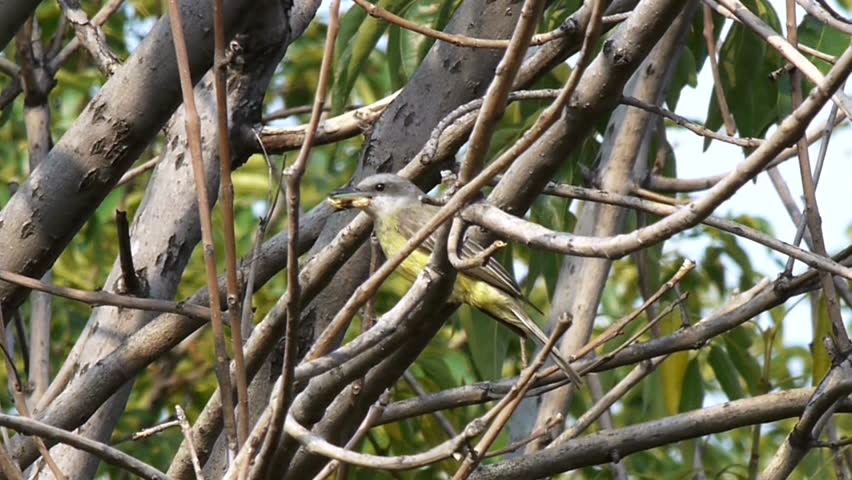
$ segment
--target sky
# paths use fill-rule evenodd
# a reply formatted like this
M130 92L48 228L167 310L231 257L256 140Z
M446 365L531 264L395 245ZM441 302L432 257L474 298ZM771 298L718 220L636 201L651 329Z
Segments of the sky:
M817 192L817 198L823 223L826 247L830 255L850 244L849 230L852 219L850 182L852 171L848 160L852 151L852 134L848 127L836 130L831 139ZM714 141L707 151L703 151L703 138L684 130L670 130L667 137L673 145L678 162L678 174L683 178L703 177L731 171L744 157L739 148ZM761 217L769 221L779 239L792 243L796 230L766 174L761 174L756 180L745 185L728 201L718 208L715 214L721 216L746 214ZM713 81L709 68L706 64L700 75L697 88L683 90L676 113L702 122L706 115L708 98L712 95ZM807 345L811 340L810 315L808 302L799 302L790 312L785 322L784 341L789 344ZM741 243L747 250L755 269L773 279L779 271L776 260L786 258L744 239ZM779 168L800 208L803 204L798 161L794 158L782 164ZM705 245L699 240L674 239L668 246L695 258L700 256ZM770 0L779 15L783 15L784 5L782 0ZM816 162L820 141L810 147L812 165ZM818 118L817 124L826 119L829 111L825 107ZM795 272L804 271L800 263ZM798 15L805 14L800 10Z

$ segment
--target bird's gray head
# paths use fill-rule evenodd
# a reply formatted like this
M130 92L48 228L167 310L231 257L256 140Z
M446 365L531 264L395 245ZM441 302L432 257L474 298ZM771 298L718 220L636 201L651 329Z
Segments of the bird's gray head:
M381 217L401 209L420 204L424 193L414 184L408 180L393 174L375 174L364 179L355 186L346 188L332 192L329 196L329 201L336 209L342 209L355 207L362 209L373 216L377 215Z

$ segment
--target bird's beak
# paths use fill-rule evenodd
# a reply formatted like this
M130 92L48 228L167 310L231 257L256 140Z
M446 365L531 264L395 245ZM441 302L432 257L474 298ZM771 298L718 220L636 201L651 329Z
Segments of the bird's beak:
M372 197L369 193L361 191L354 187L349 186L335 191L329 194L328 201L335 209L340 210L351 208L353 207L361 209L369 207Z

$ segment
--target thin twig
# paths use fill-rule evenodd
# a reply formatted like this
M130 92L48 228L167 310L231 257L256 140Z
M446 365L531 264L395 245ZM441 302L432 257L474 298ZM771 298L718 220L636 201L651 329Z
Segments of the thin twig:
M649 330L653 328L656 324L671 313L674 309L679 307L688 297L688 291L679 295L674 302L670 304L659 313L645 325L639 329L624 342L614 349L606 354L593 360L591 364L587 365L582 369L583 373L594 370L607 362L613 358L619 353L636 342ZM688 325L684 325L685 329Z
M24 480L24 476L22 471L9 454L4 444L0 444L0 474L2 474L9 480ZM6 440L5 429L4 430L4 440Z
M825 53L803 44L800 44L796 46L802 52L824 61L833 65L837 62L837 57L830 55Z
M488 452L483 458L493 458L517 451L530 443L543 437L549 434L550 430L562 424L564 419L561 415L557 415L545 425L536 429L525 438L512 443L508 446L498 450Z
M446 415L442 412L439 411L434 413L435 418L448 437L452 438L458 435L458 433ZM403 378L416 395L421 397L426 395L426 391L414 375L408 370L404 373Z
M624 328L641 315L649 306L657 301L683 279L690 272L695 268L695 262L686 259L676 273L666 282L638 308L625 317L608 328L593 341L587 344L568 359L571 361L581 358L617 336L623 334Z
M65 16L67 17L75 31L75 36L91 56L99 70L107 77L112 76L122 63L108 45L103 31L98 24L89 20L88 16L80 6L78 2L71 2L67 0L60 0L59 3Z
M240 290L237 277L237 256L235 235L234 188L231 176L232 172L231 150L229 138L229 120L227 98L226 75L227 63L225 55L226 48L223 6L222 0L213 0L214 44L214 63L213 67L214 85L217 108L217 126L218 148L221 169L220 170L221 207L225 242L227 281L227 306L230 319L238 402L237 407L237 442L236 449L240 448L247 438L249 429L248 386L244 355L241 318Z
M135 441L147 438L155 435L163 431L171 428L180 427L180 424L178 420L171 420L152 427L146 428L137 432L130 436L129 440Z
M584 431L608 409L613 405L649 374L653 372L657 366L669 356L665 355L653 359L644 361L640 363L627 375L614 386L608 389L606 394L585 411L582 416L575 421L573 425L560 434L550 445L551 447L559 445L566 441L576 437Z
M322 120L316 131L313 142L314 146L327 144L347 139L361 134L370 128L386 109L398 96L401 91L397 91L369 105L342 114L338 116ZM308 124L292 127L282 127L264 126L259 133L258 146L262 149L275 153L301 149L309 126Z
M76 52L82 43L76 35L56 56L50 59L49 70L54 73ZM109 0L105 5L104 4L91 20L90 24L99 30L103 25L119 8L124 2L124 0Z
M260 219L256 233L250 258L257 258L260 251L261 245L265 237L267 228L271 222L271 219L280 194L282 190L281 185L281 175L276 173L277 169L264 149L263 155L269 169L269 189L267 195L267 202L268 208L264 217ZM245 292L243 301L242 324L244 330L247 338L253 323L253 317L252 300L254 293L255 280L257 271L257 262L251 261L246 279Z
M794 239L793 245L798 246L805 237L807 222L807 216L800 213L794 201L786 197L791 197L780 174L776 169L770 171L772 181L794 222L797 223L797 230ZM826 128L824 134L823 141L821 142L816 165L813 175L814 189L818 186L828 147L834 128ZM826 125L833 125L838 112L837 105L832 105ZM794 263L794 258L790 257L786 265L784 275L791 275ZM813 251L813 240L808 234L807 241Z
M796 425L760 475L760 479L774 480L787 479L797 464L802 460L815 439L819 437L820 432L826 421L830 418L838 403L852 392L852 365L849 358L843 358L829 370L809 399Z
M761 139L748 137L744 138L738 138L730 134L728 136L722 135L711 130L698 123L657 106L643 102L635 98L631 97L622 96L621 103L648 111L664 117L668 119L698 135L746 148L755 148L762 143ZM731 126L736 134L735 126Z
M286 432L301 444L308 452L350 464L375 469L394 471L410 470L434 464L450 457L472 439L480 435L484 424L480 421L472 422L459 436L444 442L422 453L392 457L387 457L357 453L331 444L321 437L314 434L295 420L292 415L288 415L285 426Z
M236 449L237 439L228 358L220 307L221 303L217 280L214 238L212 232L212 222L202 156L200 119L195 105L193 87L189 65L186 41L184 36L181 13L177 0L169 0L169 15L178 64L183 98L186 114L186 130L189 141L201 224L203 247L211 309L216 362L216 374L218 379L223 407L222 411L226 434L228 450L232 458Z
M721 81L721 77L718 64L716 42L714 30L714 22L712 16L713 13L711 8L707 3L703 3L703 33L708 52L708 58L710 62L711 70L714 81L714 91L723 121L726 128L726 132L731 138L736 132L736 126L727 101Z
M813 448L839 448L848 446L852 444L852 438L847 437L833 442L814 441L810 443Z
M370 236L370 245L371 249L370 254L369 275L373 275L379 267L384 256L383 249L374 231ZM362 317L361 321L362 327L362 332L366 332L374 326L377 318L376 298L372 297L367 303L365 307L365 313Z
M438 122L431 132L430 137L422 149L420 154L414 157L421 157L421 162L426 162L434 160L439 147L442 134L451 126L468 120L470 113L475 112L483 105L484 98L477 98L457 107ZM539 90L523 90L511 92L508 97L508 101L527 100L541 100L558 98L561 89L541 89Z
M459 218L455 218L452 224L448 240L448 258L453 267L457 270L462 271L468 270L485 265L496 252L506 247L508 244L500 239L493 242L487 247L471 256L464 258L459 254L459 246L464 240L464 232L466 229L464 222Z
M28 418L32 418L32 416L24 396L22 383L19 374L15 365L13 356L7 342L7 332L5 326L6 322L0 309L0 349L3 355L7 372L7 376L13 396L15 406L22 417ZM66 480L65 476L53 458L43 440L40 436L35 436L34 440L38 450L53 475L59 480Z
M324 50L310 123L302 147L294 164L285 170L284 176L287 184L288 232L288 251L287 272L288 288L286 304L286 325L284 335L284 356L281 377L282 390L272 409L272 420L259 457L261 461L257 468L258 475L264 478L271 462L267 461L277 447L284 421L288 416L288 410L293 397L294 387L294 371L297 361L297 330L299 318L301 314L301 292L297 248L299 233L301 182L306 170L311 154L313 139L316 134L325 104L328 85L331 74L335 45L339 29L339 0L332 0Z
M172 480L171 478L155 468L117 449L103 443L92 440L80 435L31 419L0 413L0 425L7 427L24 434L44 438L56 443L62 443L91 454L112 465L136 475L144 479L161 480Z
M645 183L645 187L663 193L687 193L710 189L726 177L730 173L725 173L702 178L690 179L682 179L666 177L658 175L651 175ZM821 139L827 129L833 129L846 119L845 115L841 112L837 117L833 123L826 122L807 135L808 144L810 145ZM783 150L767 165L766 170L776 167L782 163L797 155L797 150L795 146Z
M275 120L287 118L291 116L300 115L311 113L313 109L313 105L303 105L303 106L284 108L267 113L262 116L262 122L265 124ZM360 105L346 105L343 110L347 112L364 108ZM331 111L331 107L324 107L323 112L326 113Z
M101 290L97 291L87 291L53 285L48 283L9 271L0 270L0 280L15 284L25 288L41 291L57 296L81 302L93 306L108 305L123 308L129 308L149 311L178 314L207 321L211 319L211 310L207 307L200 305L178 302L147 298L140 298L124 295L120 295Z
M390 12L375 4L370 3L365 0L353 0L355 4L365 10L369 15L408 30L416 32L431 38L446 42L456 46L477 48L500 49L508 49L510 44L509 40L475 38L463 35L442 32L405 19ZM560 27L553 31L532 37L529 42L530 46L540 45L565 36L565 27Z
M497 124L505 111L508 97L544 8L544 2L537 0L525 0L521 8L519 18L505 52L495 71L494 77L488 87L468 142L468 148L459 170L457 187L465 185L482 170L487 152Z
M145 296L140 280L136 273L133 258L131 246L129 226L126 211L116 210L115 215L118 240L120 267L122 272L123 288L125 291L135 296Z
M203 470L196 451L192 437L192 430L184 411L180 405L176 405L175 408L178 420L177 420L184 438L187 443L195 473L197 480L204 480Z
M148 171L154 169L162 157L158 156L145 162L141 165L125 172L117 183L115 188L121 187Z
M453 480L465 480L481 462L481 455L485 453L497 438L500 432L511 417L532 385L538 371L542 367L550 352L554 348L561 337L567 331L572 319L570 315L561 315L553 331L547 342L537 354L531 366L524 371L507 397L513 397L499 412L472 452L467 455L463 463L453 476Z
M353 436L347 442L344 447L345 449L354 450L357 445L364 439L370 430L380 418L392 398L392 390L387 389L379 398L376 404L372 405ZM347 477L348 464L333 460L326 465L321 472L314 477L314 480L323 480L334 474L335 470L338 470L337 479L342 480Z

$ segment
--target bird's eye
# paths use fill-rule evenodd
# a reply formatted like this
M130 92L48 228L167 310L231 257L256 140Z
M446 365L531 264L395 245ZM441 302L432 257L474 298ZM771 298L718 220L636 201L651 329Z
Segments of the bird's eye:
M383 191L385 188L385 184L381 183L377 183L374 187L376 191Z

